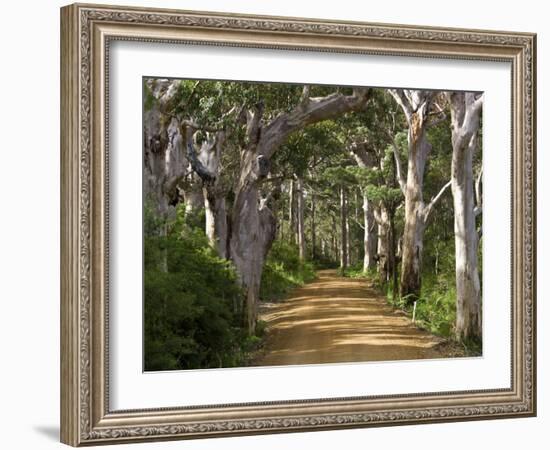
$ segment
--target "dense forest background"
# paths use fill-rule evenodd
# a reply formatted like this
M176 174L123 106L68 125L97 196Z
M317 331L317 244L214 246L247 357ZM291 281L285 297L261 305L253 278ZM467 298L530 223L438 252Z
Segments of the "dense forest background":
M375 283L389 303L412 314L418 326L462 344L470 355L481 353L481 251L482 171L482 94L476 93L192 80L151 79L144 79L144 318L145 370L161 370L241 366L261 342L265 324L257 320L260 302L281 300L292 288L314 279L316 270L337 267L343 276L365 278L365 283Z

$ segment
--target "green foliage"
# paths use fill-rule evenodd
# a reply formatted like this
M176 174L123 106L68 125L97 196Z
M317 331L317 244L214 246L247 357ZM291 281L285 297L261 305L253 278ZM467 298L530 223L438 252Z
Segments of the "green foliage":
M416 314L416 321L419 326L426 329L434 334L450 338L454 336L454 326L456 318L456 289L454 281L454 277L444 276L437 277L424 275L421 296L417 301Z
M421 296L416 300L415 324L431 333L455 341L456 305L456 288L454 276L454 271L447 270L438 275L423 273ZM386 296L389 304L405 311L412 319L414 307L408 304L405 297L393 296L391 286L386 286ZM460 343L463 348L463 354L470 356L479 356L481 352L481 342L473 341L465 341Z
M146 80L144 80L143 85L143 92L144 110L146 111L150 111L153 107L156 101L154 96L151 90L146 82Z
M369 185L366 189L368 199L374 202L382 202L386 205L397 204L402 200L403 196L402 192L399 188L395 188L384 186L377 186Z
M145 371L159 370L190 369L217 367L230 367L240 365L250 345L241 326L239 310L242 299L242 293L236 281L236 274L230 263L217 257L209 247L206 237L199 229L189 227L185 220L183 204L178 210L177 219L168 226L169 230L166 236L150 235L145 238L144 299ZM151 214L146 212L146 223L151 221Z
M454 327L456 316L456 291L454 280L449 271L439 276L424 274L422 284L422 292L416 303L415 321L416 325L434 334L447 338L454 338ZM391 283L382 287L376 274L367 274L366 277L373 281L374 285L381 289L385 294L389 304L406 312L412 317L414 307L407 302L407 298L394 295ZM354 272L352 271L348 276L353 276Z
M271 301L281 299L293 288L301 285L316 278L313 263L300 261L297 247L286 242L276 241L273 246L264 267L260 289L260 299L264 301Z
M357 180L353 172L346 167L328 167L324 172L322 176L330 185L335 186L351 186L357 184Z
M296 175L303 177L308 173L308 167L315 166L320 161L332 157L339 152L342 144L339 138L338 133L339 129L333 121L329 120L311 125L300 131L292 134L284 145L279 149L274 158L274 165L278 170L291 176Z
M362 262L346 268L346 269L338 268L338 274L345 277L352 278L367 278L375 274L367 273L363 272L363 266Z

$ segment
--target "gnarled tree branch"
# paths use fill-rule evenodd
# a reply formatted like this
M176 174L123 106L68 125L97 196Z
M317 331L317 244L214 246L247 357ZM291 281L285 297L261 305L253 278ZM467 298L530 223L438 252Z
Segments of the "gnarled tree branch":
M413 112L412 106L408 98L407 98L403 89L388 89L388 91L399 105L400 105L404 112L406 117L407 121L410 122Z
M187 157L191 166L193 170L201 179L205 183L209 183L213 182L216 178L216 174L210 171L200 160L193 141L193 136L194 132L191 127L187 126L184 131L186 136L187 146L186 144L187 152Z
M267 125L263 129L261 135L261 143L262 151L266 157L270 158L272 154L287 138L293 132L303 128L308 125L337 117L347 112L360 110L366 105L369 90L366 88L354 88L352 95L346 95L335 93L329 95L325 97L315 98L309 98L289 112L280 114Z

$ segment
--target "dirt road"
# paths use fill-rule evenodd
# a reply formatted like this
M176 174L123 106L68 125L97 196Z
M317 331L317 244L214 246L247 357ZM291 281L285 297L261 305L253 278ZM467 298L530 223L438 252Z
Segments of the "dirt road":
M446 357L445 351L441 347L442 340L417 328L405 314L395 310L386 303L384 298L366 284L365 280L339 277L335 270L320 271L318 279L313 282L295 290L289 298L280 303L271 304L261 312L260 319L267 322L267 337L264 351L255 358L251 365L278 365L365 361L403 360Z

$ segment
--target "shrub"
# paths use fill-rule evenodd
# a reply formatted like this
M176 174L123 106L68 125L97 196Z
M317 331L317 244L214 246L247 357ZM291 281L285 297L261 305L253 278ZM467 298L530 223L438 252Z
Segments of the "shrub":
M417 301L416 312L416 321L418 325L434 334L440 335L446 337L452 337L454 334L454 326L456 318L456 289L454 283L443 277L429 277L425 276L423 280L423 285L421 295Z
M230 263L217 257L208 245L206 237L201 230L191 227L186 223L183 208L179 208L175 221L166 225L168 232L166 236L146 234L144 245L144 345L145 371L238 366L244 355L245 334L240 323L240 307L243 295L236 281L236 274Z
M429 275L424 275L421 297L417 300L416 321L418 325L434 334L455 340L456 306L456 287L454 277L450 274L445 275L441 274L439 276ZM479 340L471 339L469 340L462 340L460 343L466 356L477 356L481 354L482 350L482 342Z
M282 241L276 241L269 254L263 270L260 288L260 299L264 301L271 301L283 298L291 289L314 279L315 277L315 271L312 263L300 261L298 250L296 246Z

